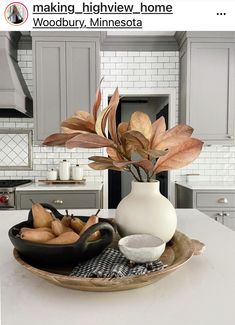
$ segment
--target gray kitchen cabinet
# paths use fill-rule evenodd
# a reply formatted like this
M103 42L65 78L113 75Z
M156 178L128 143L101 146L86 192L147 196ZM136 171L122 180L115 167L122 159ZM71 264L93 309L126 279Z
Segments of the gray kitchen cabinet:
M99 80L99 34L93 33L86 35L77 32L76 34L64 32L59 34L51 32L32 32L33 48L33 66L34 88L35 132L35 143L41 143L45 137L52 133L60 132L60 125L61 121L72 115L78 110L90 111L95 95L96 88L98 84Z
M61 191L45 191L39 190L41 191L21 191L17 192L16 197L16 209L30 209L32 205L32 201L44 203L48 203L54 206L58 209L98 209L102 207L102 192L97 190L83 191Z
M177 208L193 208L197 209L206 214L215 220L234 230L235 230L235 190L195 190L179 184L176 184L176 204Z
M235 37L227 37L213 33L206 34L204 38L200 37L200 33L194 32L184 34L180 42L180 107L179 112L180 118L180 122L188 124L194 128L194 135L199 138L205 141L206 144L234 144L235 132L235 69Z

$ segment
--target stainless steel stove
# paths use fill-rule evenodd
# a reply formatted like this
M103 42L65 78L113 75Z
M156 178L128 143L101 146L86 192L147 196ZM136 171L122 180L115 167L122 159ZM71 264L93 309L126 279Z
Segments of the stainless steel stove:
M0 180L0 209L15 209L16 207L15 191L16 187L22 185L27 184L33 182L30 180Z

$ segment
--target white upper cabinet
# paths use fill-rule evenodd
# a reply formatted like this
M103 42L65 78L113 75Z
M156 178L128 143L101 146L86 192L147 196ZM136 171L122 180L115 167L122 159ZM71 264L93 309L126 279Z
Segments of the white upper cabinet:
M180 48L180 104L179 108L180 122L188 124L194 128L194 135L199 138L205 141L206 144L234 144L235 129L235 125L234 121L235 117L235 37L228 40L221 37L210 37L204 38L186 37Z

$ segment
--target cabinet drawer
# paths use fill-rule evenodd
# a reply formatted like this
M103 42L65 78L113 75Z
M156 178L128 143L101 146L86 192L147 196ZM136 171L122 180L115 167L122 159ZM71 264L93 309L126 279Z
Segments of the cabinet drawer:
M34 193L30 192L18 194L17 201L17 209L30 209L32 205L31 199L35 202L48 203L54 206L59 209L92 209L99 208L100 206L99 194L95 191L87 191L85 192L73 193L63 192L64 193L58 192L52 192L46 193L48 192L38 193L40 192Z
M223 224L229 228L233 230L235 230L235 211L228 211L230 210L222 211L215 211L201 210L201 212L202 212L219 222Z
M231 207L235 207L235 193L227 192L228 193L224 192L208 193L203 192L205 193L197 193L196 198L196 204L198 208L202 207L213 208L218 207L223 209L224 208Z

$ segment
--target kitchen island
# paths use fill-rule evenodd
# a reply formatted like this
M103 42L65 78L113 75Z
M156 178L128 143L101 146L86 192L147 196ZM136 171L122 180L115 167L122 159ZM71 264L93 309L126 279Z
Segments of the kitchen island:
M223 324L230 325L235 324L235 311L234 307L235 295L235 233L197 210L189 209L177 209L178 229L186 234L191 238L197 239L205 243L206 249L203 255L195 256L179 269L156 283L145 287L128 291L102 293L77 291L56 286L41 279L26 270L14 260L12 253L13 248L7 234L9 228L13 225L27 219L27 211L0 211L1 220L0 235L1 258L0 263L1 285L2 325L11 325L15 324L24 325L54 324L59 325L65 324L98 325L133 325L153 324L170 325L219 325ZM99 217L114 217L115 210L102 210ZM96 210L76 210L71 212L77 215L89 215Z

